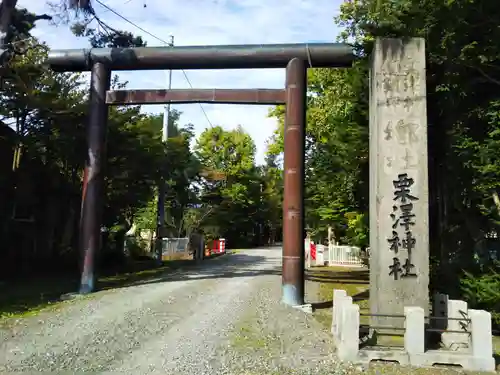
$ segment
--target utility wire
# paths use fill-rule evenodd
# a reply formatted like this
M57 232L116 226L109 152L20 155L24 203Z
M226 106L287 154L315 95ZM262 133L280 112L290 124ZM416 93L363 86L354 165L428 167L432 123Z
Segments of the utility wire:
M168 46L169 44L168 42L146 30L124 16L99 0L94 0L108 10L128 23L150 36L155 39L163 43ZM202 104L198 103L210 127L214 127L208 116ZM181 70L187 82L191 89L193 89L193 86L190 81L185 70Z

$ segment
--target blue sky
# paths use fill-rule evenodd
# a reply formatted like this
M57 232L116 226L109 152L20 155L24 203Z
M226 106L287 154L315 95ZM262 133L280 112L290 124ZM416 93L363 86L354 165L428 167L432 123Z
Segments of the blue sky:
M332 18L339 12L340 0L134 0L100 0L105 4L152 34L168 41L169 34L175 35L175 45L203 45L248 44L326 42L334 42L338 32ZM268 106L208 105L204 103L203 107L211 123L230 130L241 124L254 140L257 147L257 162L263 162L266 148L265 142L272 134L276 126L276 119L267 117ZM189 79L194 88L284 88L285 72L281 69L264 70L186 71ZM87 40L73 36L67 25L52 25L44 21L39 21L34 34L54 49L79 48L88 47ZM167 84L167 71L150 71L146 72L120 72L121 79L129 81L129 88L165 88ZM142 36L149 46L162 46L161 42L144 33L95 2L94 8L101 19L114 28L128 31ZM194 123L197 135L210 125L198 104L171 106L182 112L181 123ZM51 13L49 6L42 0L19 0L17 5L38 13ZM172 88L190 88L181 71L174 71ZM144 106L143 110L149 112L162 112L164 107L159 106Z

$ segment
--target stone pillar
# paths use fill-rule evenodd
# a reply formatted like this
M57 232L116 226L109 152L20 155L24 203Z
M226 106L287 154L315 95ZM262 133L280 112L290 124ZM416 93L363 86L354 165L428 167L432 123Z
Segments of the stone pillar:
M355 362L359 360L358 356L359 350L359 338L360 318L359 305L350 303L352 304L346 304L341 306L341 317L339 339L336 345L338 358L343 361Z
M333 333L332 331L334 342L337 344L340 339L340 334L342 327L342 321L343 307L348 305L352 305L353 301L352 297L348 296L339 296L335 302L336 303L335 310L335 314L333 317L333 323L332 327Z
M425 319L424 310L420 307L405 306L404 310L405 316L405 323L404 346L406 351L410 356L424 354L425 350Z
M370 246L370 305L372 314L404 314L404 306L421 306L427 316L429 308L429 263L427 129L425 69L425 42L420 37L407 40L393 39L377 39L374 48L370 76ZM373 318L372 323L376 325L388 325L402 327L403 319Z
M348 296L345 290L341 290L335 289L333 291L333 298L332 315L332 319L331 334L336 335L337 330L337 326L336 313L338 312L341 299L342 299Z
M447 322L447 330L454 331L462 331L465 333L449 332L443 332L441 337L444 347L451 351L455 351L464 350L468 348L469 339L468 330L469 325L467 321L468 317L468 303L462 300L453 300L449 299L447 305L447 317L452 319ZM455 320L457 319L465 319L463 320Z
M491 317L491 313L483 310L476 310L470 309L469 312L471 332L470 339L471 352L475 369L475 371L495 372L495 360L493 356L492 330Z

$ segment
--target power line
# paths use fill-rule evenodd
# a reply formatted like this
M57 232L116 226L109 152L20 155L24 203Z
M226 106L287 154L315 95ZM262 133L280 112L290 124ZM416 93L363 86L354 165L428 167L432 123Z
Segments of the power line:
M94 0L108 10L128 23L150 36L155 39L165 44L165 45L169 45L169 43L163 39L155 35L143 28L138 25L110 7L99 0ZM208 116L202 104L200 102L199 105L210 127L214 127ZM181 70L187 82L191 89L193 89L193 86L190 81L185 70Z

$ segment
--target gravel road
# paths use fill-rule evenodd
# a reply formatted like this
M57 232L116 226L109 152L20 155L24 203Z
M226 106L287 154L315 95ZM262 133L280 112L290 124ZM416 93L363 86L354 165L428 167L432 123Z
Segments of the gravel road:
M205 263L196 269L186 270L161 277L143 284L98 293L91 298L73 301L56 310L10 322L0 330L0 373L41 371L53 373L91 371L95 373L156 374L270 374L279 369L301 366L305 358L311 358L306 367L315 370L326 360L335 363L328 334L315 325L314 320L303 313L279 304L280 288L281 248L249 250L225 256Z

